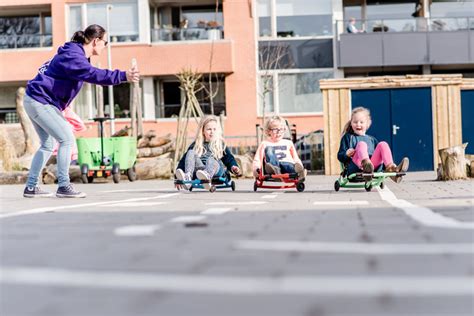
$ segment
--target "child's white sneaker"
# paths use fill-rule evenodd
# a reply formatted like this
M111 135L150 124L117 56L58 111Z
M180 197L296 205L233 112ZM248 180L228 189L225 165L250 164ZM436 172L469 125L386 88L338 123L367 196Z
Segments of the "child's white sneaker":
M303 181L307 175L307 171L301 163L295 163L295 170L298 175L299 181Z
M203 180L207 182L203 183L203 187L207 190L210 190L212 185L211 184L211 178L209 174L205 171L203 170L199 170L196 172L196 176L199 180Z
M182 169L177 169L175 175L178 180L183 181L190 181L191 179L189 175L185 173ZM190 189L192 185L190 184L184 184L182 185L185 189L189 190Z

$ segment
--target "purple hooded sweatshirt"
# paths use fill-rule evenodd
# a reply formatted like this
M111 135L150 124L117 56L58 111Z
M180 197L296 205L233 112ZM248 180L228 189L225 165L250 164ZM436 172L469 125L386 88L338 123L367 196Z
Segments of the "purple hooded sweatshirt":
M92 66L86 56L82 44L74 42L68 42L59 48L57 54L50 60L41 66L36 77L28 82L26 90L26 94L35 100L43 104L52 104L62 111L66 108L79 92L84 82L102 85L116 85L127 81L126 72L118 70L111 71L104 69L99 69Z

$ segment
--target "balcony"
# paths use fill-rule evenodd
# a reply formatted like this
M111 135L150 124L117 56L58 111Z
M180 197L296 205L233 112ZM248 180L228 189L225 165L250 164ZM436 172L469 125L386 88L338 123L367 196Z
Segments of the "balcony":
M154 28L151 30L152 42L171 41L182 41L205 40L219 40L223 38L223 30L216 28L202 28L197 27L193 28Z
M338 68L353 67L391 66L410 65L432 65L455 64L474 64L474 18L462 17L464 18L425 18L373 20L359 21L360 27L355 27L360 31L356 34L349 32L348 21L337 21L337 28L344 26L344 32L340 34L337 46Z

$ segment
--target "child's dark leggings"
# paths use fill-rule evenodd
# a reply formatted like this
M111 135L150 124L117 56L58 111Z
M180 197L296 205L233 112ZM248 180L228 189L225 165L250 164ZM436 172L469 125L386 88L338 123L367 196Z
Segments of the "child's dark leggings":
M287 162L281 162L279 161L274 148L269 146L265 148L265 157L266 163L270 163L271 165L279 167L281 171L281 173L295 173L295 168L293 163Z

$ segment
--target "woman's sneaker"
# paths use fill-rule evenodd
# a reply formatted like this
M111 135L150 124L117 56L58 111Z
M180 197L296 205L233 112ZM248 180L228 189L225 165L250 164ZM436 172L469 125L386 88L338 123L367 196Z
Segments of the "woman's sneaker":
M211 178L209 174L205 171L203 170L199 170L196 172L196 176L199 180L203 180L207 182L203 183L203 187L207 190L210 190L212 185L211 184Z
M73 186L70 183L69 185L61 187L59 187L56 193L56 197L61 198L85 198L86 196L86 194L85 193L74 190Z
M186 174L182 169L177 169L175 175L178 180L183 181L191 181L191 179L190 175ZM192 185L190 184L182 184L183 187L187 190L189 190L190 189Z
M38 186L32 187L28 187L27 185L24 190L23 196L27 198L39 198L52 197L53 195L53 193L48 192L44 191L39 187Z

